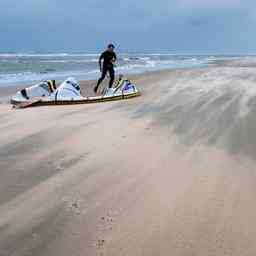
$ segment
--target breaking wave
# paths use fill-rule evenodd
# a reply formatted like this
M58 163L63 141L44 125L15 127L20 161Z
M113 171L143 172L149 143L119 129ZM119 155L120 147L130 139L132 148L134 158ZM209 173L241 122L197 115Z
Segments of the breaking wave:
M69 76L75 76L79 79L87 80L94 79L99 75L98 66L98 54L76 53L49 53L45 54L37 53L0 53L0 86L7 86L35 82L46 79L52 79L61 80ZM178 68L195 67L205 66L221 57L209 56L190 56L167 54L156 54L119 54L118 58L117 73L121 73L134 74L164 69Z

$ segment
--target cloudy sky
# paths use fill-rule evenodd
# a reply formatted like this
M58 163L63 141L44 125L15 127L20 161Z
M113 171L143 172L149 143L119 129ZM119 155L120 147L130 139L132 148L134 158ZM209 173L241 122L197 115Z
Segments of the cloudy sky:
M119 51L142 52L204 53L256 53L256 0L109 0L0 0L0 51L81 51L94 52L104 47L107 42L114 42L118 47Z

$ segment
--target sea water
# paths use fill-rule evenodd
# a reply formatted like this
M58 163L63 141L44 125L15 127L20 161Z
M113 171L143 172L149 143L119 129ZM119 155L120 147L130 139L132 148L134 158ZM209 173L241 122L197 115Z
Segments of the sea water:
M70 76L73 76L79 80L86 80L95 79L100 75L99 73L98 62L99 54L73 53L49 53L45 54L37 53L0 53L0 86L7 86L25 84L32 84L42 80L53 79L61 81ZM177 68L196 67L205 66L212 62L228 57L222 56L210 56L186 55L164 54L143 54L139 53L137 54L118 54L118 58L116 70L117 74L134 74L165 69ZM233 58L236 56L229 56L229 58Z

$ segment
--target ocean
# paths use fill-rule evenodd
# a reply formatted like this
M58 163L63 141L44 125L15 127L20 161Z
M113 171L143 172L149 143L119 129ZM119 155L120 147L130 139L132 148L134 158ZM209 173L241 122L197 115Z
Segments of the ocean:
M72 76L80 80L85 80L96 79L99 75L98 60L99 54L73 53L51 53L47 54L17 53L0 53L0 86L7 86L25 84L32 84L42 80L53 79L61 81L68 77ZM235 58L235 56L213 56L185 55L163 54L118 54L118 61L116 70L117 74L135 74L158 70L174 68L199 67L208 65L215 61L228 58Z

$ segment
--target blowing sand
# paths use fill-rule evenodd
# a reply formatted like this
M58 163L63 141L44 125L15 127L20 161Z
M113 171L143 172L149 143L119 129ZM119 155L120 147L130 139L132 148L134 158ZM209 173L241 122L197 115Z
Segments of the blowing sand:
M247 59L246 66L238 64L237 59L235 63L223 63L212 67L197 69L185 69L150 73L134 77L135 82L142 91L141 97L125 101L90 105L41 107L21 110L14 110L6 103L7 91L2 89L2 103L0 107L0 250L0 256L38 256L131 255L214 256L218 255L247 256L256 254L256 231L255 218L256 172L255 168L256 152L256 70ZM83 90L90 91L91 82L83 82Z

